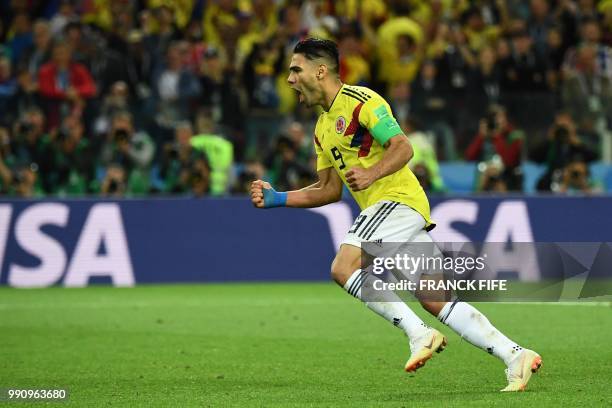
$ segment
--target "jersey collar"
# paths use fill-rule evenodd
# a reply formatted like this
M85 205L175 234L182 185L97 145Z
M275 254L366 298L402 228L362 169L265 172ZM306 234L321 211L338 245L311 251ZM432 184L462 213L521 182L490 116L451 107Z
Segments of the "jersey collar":
M338 98L338 96L341 92L345 86L345 85L343 82L342 84L331 103L329 109L323 111L327 113L331 111L333 107L335 102Z

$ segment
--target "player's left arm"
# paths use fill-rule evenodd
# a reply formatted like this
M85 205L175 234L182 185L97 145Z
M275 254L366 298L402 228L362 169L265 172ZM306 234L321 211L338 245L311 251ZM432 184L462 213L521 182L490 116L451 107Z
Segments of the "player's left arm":
M380 179L396 172L404 167L413 156L413 149L408 139L393 116L390 107L382 98L378 97L367 101L361 108L359 119L362 126L366 127L372 136L385 150L382 159L367 169L360 166L352 167L345 175L350 188L354 191L358 191L366 189L375 182Z

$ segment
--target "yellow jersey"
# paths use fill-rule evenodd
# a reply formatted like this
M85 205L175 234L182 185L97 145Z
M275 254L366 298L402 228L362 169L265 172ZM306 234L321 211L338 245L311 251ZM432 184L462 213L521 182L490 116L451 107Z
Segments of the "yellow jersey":
M314 141L317 158L317 171L329 168L333 166L347 187L346 174L351 168L359 166L368 168L384 158L384 146L390 138L403 132L393 116L390 106L381 96L368 88L343 84L331 105L329 111L323 111L319 117L315 129ZM429 230L435 226L431 220L429 203L425 193L412 171L406 166L396 172L376 181L365 190L355 192L348 189L362 210L384 200L395 201L409 206L421 214L426 222L426 229Z

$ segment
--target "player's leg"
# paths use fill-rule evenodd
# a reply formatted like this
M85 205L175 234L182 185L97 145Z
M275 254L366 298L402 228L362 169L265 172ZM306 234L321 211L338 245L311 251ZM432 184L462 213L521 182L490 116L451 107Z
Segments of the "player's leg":
M416 293L417 297L425 310L432 314L466 340L477 347L501 359L508 367L507 371L509 384L505 391L523 390L532 373L538 370L542 362L541 357L536 353L522 347L510 339L494 326L485 315L468 303L461 302L457 299L451 302L440 301L446 298L447 294L439 294L435 296ZM423 231L413 238L415 242L434 242L427 232Z
M397 226L401 224L403 230L407 226L412 226L416 229L422 229L425 221L419 216L415 226L402 217L404 214L399 207L399 203L385 201L377 204L363 211L347 235L332 266L332 276L335 281L342 286L352 295L363 301L370 309L404 330L410 340L411 356L405 367L405 371L414 371L423 366L432 355L434 351L441 351L446 344L446 338L438 331L425 325L422 321L394 291L388 290L375 290L375 282L380 279L366 270L362 270L362 256L361 243L368 240L392 242L396 237L386 239L387 230L384 226L385 222L389 225ZM362 293L362 286L368 289Z
M361 269L361 248L348 244L342 244L339 251L332 264L331 273L333 280L341 286L350 294L365 303L367 307L401 329L411 338L416 338L423 334L427 327L423 322L394 292L388 291L375 292L365 300L362 296L362 286L372 287L373 281L377 279L373 274Z
M507 337L490 322L485 315L471 305L465 302L461 302L457 300L446 303L436 315L440 321L449 326L462 337L474 345L501 359L507 365L506 374L509 385L501 391L520 391L524 390L532 374L538 371L542 363L542 359L536 352L522 347ZM428 304L426 310L432 307ZM430 311L435 312L435 308Z

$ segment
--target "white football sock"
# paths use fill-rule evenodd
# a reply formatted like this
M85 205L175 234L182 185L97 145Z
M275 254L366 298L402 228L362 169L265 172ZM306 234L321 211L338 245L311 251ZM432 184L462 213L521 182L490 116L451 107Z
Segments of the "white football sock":
M411 340L422 335L427 327L421 319L392 291L387 290L383 291L369 290L367 298L364 302L368 308L403 330ZM372 288L373 282L379 279L366 271L358 269L351 276L344 285L344 289L350 294L360 300L363 300L361 288L367 281L367 287Z
M508 338L492 325L486 317L474 307L467 303L456 301L446 303L438 315L438 319L447 325L462 337L472 344L503 360L507 366L510 362L523 348Z

